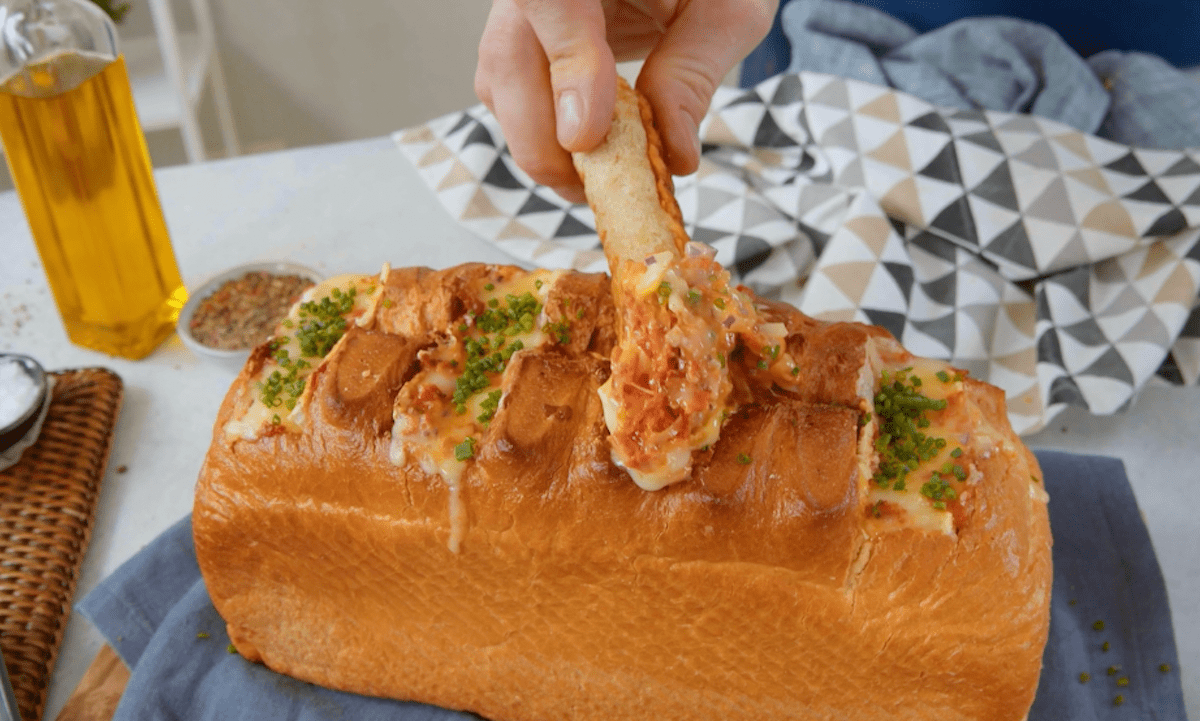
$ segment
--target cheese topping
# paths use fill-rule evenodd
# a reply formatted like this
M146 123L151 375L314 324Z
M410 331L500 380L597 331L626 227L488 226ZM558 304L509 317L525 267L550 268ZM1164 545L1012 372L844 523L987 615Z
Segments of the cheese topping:
M230 421L224 427L225 435L251 440L260 436L266 429L279 426L295 428L303 427L307 379L332 351L351 322L365 328L373 323L376 306L380 302L382 284L390 269L385 265L380 275L341 275L330 278L306 290L278 326L270 343L271 354L251 381L250 386L254 391L252 400L241 416Z
M877 461L868 493L868 507L875 518L898 520L905 526L953 535L955 531L955 513L961 511L963 499L980 476L973 462L977 443L967 414L963 375L943 362L913 358L907 366L890 365L881 372L873 408L878 433L874 443Z
M458 552L464 530L465 515L461 506L460 481L468 460L474 455L475 445L503 401L502 385L510 359L518 353L550 343L569 343L569 322L550 322L546 310L547 300L562 271L535 271L498 284L479 279L477 291L487 309L478 315L469 313L444 332L435 345L418 353L419 370L401 390L394 404L390 459L395 465L415 464L427 475L443 478L450 490L451 551Z

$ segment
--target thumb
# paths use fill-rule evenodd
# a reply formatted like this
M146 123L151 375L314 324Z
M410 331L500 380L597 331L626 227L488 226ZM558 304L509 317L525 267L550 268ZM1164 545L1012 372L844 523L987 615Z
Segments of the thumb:
M605 138L611 124L616 92L616 74L615 61L606 40L605 20L601 4L596 0L518 0L525 15L548 59L556 116L556 133L559 144L570 152L591 150Z
M771 26L778 0L714 0L705 3L693 2L687 4L647 59L638 77L638 88L649 98L667 153L667 165L673 174L682 175L692 173L698 168L700 149L698 126L707 112L716 89L731 69L739 62L764 38Z

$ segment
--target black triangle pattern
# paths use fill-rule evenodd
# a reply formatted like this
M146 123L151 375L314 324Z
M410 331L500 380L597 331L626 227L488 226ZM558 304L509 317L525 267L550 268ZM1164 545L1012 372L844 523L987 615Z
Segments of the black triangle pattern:
M1086 369L1077 374L1081 376L1085 375L1118 380L1133 385L1134 381L1133 375L1126 362L1115 348L1111 346Z
M1075 406L1087 407L1086 400L1073 379L1065 375L1057 378L1052 382L1048 396L1049 404L1064 404ZM1039 354L1039 361L1042 359Z
M1190 314L1183 327L1181 337L1200 338L1200 306L1197 306Z
M1136 190L1122 197L1127 199L1153 203L1172 204L1170 199L1154 181L1152 179Z
M925 321L912 320L912 326L943 343L948 349L953 350L956 344L956 319L954 313L949 313L939 318Z
M794 139L782 131L776 122L770 110L765 111L755 134L754 145L760 147L778 148L793 147L797 145Z
M862 308L862 310L867 316L871 324L880 326L886 329L897 339L902 338L905 327L906 319L905 314L887 310L867 308Z
M484 182L501 188L512 190L517 190L526 189L526 185L516 178L509 168L503 156L498 156L490 169L484 178Z
M957 274L952 272L932 281L921 283L922 289L929 298L943 305L954 307L957 299Z
M1175 385L1184 385L1185 381L1174 354L1170 352L1156 372L1157 376Z
M909 122L908 126L949 134L953 133L951 129L939 112L930 112Z
M1091 346L1095 346L1102 345L1109 342L1096 320L1090 317L1082 320L1076 323L1061 327L1061 330L1080 343Z
M692 240L709 245L714 245L718 242L731 237L731 233L727 231L713 229L697 225L692 232Z
M554 233L554 238L573 237L591 234L595 234L595 229L585 224L579 220L571 213L567 213Z
M1090 307L1091 274L1088 267L1079 267L1058 274L1046 279L1049 282L1055 283L1071 293L1082 307ZM1046 315L1042 315L1039 307L1039 318L1050 318L1048 306ZM1039 292L1039 301L1044 297L1044 292Z
M797 220L796 224L799 231L808 237L812 242L814 247L815 255L819 256L824 250L832 236L816 228Z
M1136 176L1140 175L1144 176L1148 174L1140 162L1132 152L1131 152L1120 158L1109 163L1105 168L1127 175Z
M1187 220L1183 213L1177 208L1173 208L1158 218L1143 235L1150 237L1156 237L1173 235L1182 231L1187 228Z
M785 105L803 100L803 85L798 75L790 73L781 76L779 84L771 100L771 104L776 105Z
M957 263L957 249L955 245L943 238L932 234L922 229L917 235L912 238L909 242L928 253L951 263Z
M764 240L754 236L740 235L736 243L734 256L734 265L739 275L744 277L767 261L772 250L771 246Z
M535 213L553 211L562 209L561 207L546 200L535 193L530 193L530 195L517 211L517 215L526 215Z
M931 221L930 226L972 244L978 244L977 229L969 204L965 196L960 196L945 208Z
M1005 208L1016 212L1020 210L1020 204L1015 192L1012 175L1007 161L1001 161L989 175L974 188L970 190L971 194Z
M919 171L920 175L954 184L961 184L962 180L955 147L952 143L947 143L943 148L924 168Z
M883 266L889 273L900 289L905 300L911 300L911 291L914 280L914 273L912 268L909 264L884 261Z
M451 136L469 124L476 121L469 113L463 112L455 124L446 134L447 137Z
M1199 186L1188 198L1184 200L1182 204L1187 205L1200 205L1200 187Z
M1024 227L1023 221L1018 219L1007 229L1003 231L990 241L986 247L987 251L1026 268L1036 268L1036 262L1031 243Z
M991 131L981 131L976 133L960 136L960 140L967 141L984 148L1003 154L1004 150L995 136Z
M1057 331L1053 328L1049 328L1037 339L1037 359L1039 363L1049 363L1061 367L1063 366L1063 356L1060 343L1057 335Z
M1200 262L1200 240L1191 246L1184 257L1195 261Z
M730 107L743 104L759 104L763 103L763 100L755 90L751 89L726 103L726 107Z
M1169 177L1200 174L1200 164L1198 164L1188 156L1185 155L1168 169L1162 173L1162 177Z
M462 147L465 148L473 144L484 144L490 147L495 147L495 143L491 134L482 123L476 123L464 141Z

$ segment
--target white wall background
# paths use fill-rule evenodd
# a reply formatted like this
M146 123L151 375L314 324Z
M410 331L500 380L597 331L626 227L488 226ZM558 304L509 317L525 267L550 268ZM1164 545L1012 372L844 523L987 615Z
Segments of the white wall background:
M478 43L490 4L487 0L209 0L235 121L244 153L378 136L478 102L472 90ZM156 167L186 162L177 131L165 130L147 136ZM130 0L133 8L120 28L122 37L152 34L151 17L144 0ZM222 147L210 101L206 102L202 119L209 147L216 153ZM174 0L180 29L192 27L187 1ZM11 188L6 167L0 170L0 189Z
M379 136L479 103L472 89L478 44L490 6L489 0L209 0L234 119L244 154ZM164 130L146 134L155 167L186 163L182 141L176 130ZM133 8L119 28L122 38L153 36L152 18L145 0L129 0ZM211 158L220 157L222 146L210 97L206 97L200 116ZM188 0L172 0L180 31L194 27ZM623 63L618 70L633 82L640 63ZM6 165L0 162L0 191L12 188ZM725 80L726 85L736 83L736 67Z

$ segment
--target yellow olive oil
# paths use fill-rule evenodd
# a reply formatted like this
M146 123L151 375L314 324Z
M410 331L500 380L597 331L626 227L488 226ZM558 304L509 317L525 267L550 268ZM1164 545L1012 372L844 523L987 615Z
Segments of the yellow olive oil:
M186 297L157 194L147 148L136 113L124 60L67 52L30 65L0 84L0 140L67 334L73 343L113 355L136 359L146 356L171 334Z

